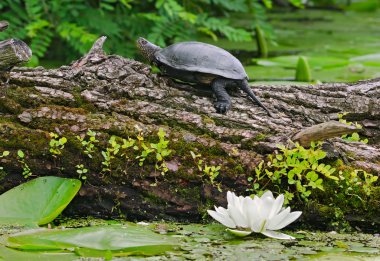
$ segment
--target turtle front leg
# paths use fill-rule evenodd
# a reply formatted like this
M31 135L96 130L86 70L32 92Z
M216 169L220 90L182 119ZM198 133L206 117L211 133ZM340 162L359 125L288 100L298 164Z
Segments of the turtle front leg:
M224 114L230 109L231 105L231 99L226 90L226 87L229 83L230 82L226 79L221 78L217 78L212 82L211 86L217 100L214 104L214 106L217 112L220 113Z

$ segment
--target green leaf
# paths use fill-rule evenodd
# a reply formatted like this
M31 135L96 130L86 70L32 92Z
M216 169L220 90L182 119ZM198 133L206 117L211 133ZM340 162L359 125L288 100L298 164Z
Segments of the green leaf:
M76 248L76 253L81 255L90 257L99 256L105 257L111 254L114 256L137 255L154 255L161 254L169 250L173 250L177 244L177 241L168 236L157 234L143 227L130 224L125 227L117 225L113 226L95 227L90 227L74 229L58 230L46 229L42 230L33 230L20 233L10 236L7 241L7 247L25 250L63 250L67 249L72 251Z
M20 251L13 249L0 245L0 260L4 260L25 261L53 261L51 260L58 261L69 261L78 260L78 256L74 253L60 251L55 253L49 252L30 252Z
M23 151L22 150L18 150L17 153L18 157L23 158L25 157L23 156L25 156Z
M74 197L80 188L81 184L79 180L49 176L47 177L40 177L20 185L6 192L0 196L0 224L8 223L25 224L36 224L40 225L49 223L57 217L61 213Z

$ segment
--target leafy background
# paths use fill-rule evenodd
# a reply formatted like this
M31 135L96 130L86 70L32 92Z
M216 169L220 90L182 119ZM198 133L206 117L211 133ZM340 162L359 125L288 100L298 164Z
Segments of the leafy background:
M12 38L18 38L27 42L34 53L32 65L37 65L41 58L69 62L87 51L98 37L106 34L109 38L106 45L106 51L129 57L134 57L136 50L134 42L137 37L144 36L159 45L164 46L173 42L192 39L202 36L216 40L222 37L235 42L252 40L254 28L258 25L270 34L271 28L267 22L266 9L272 8L272 0L234 0L230 1L220 0L150 0L146 1L124 0L72 0L2 0L0 4L1 18L10 22L10 28L1 34L1 39ZM250 24L243 28L232 24L230 17L235 14L249 14L251 18ZM287 0L291 5L301 7L301 0Z

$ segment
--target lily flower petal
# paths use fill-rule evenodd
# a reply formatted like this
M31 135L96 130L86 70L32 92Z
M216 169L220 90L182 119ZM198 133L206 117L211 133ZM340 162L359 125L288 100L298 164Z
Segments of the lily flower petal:
M254 198L248 197L236 196L234 192L227 191L227 198L228 204L226 209L222 207L215 207L215 211L209 209L208 212L212 217L225 226L231 229L227 230L238 236L245 236L251 234L252 232L261 233L269 237L281 239L295 239L288 235L274 231L282 228L288 225L297 219L303 213L299 211L290 212L290 208L283 208L284 198L283 193L276 198L273 197L273 193L271 191L267 191L260 197L254 195Z
M235 228L236 226L234 221L227 215L223 215L215 211L211 210L207 210L208 214L211 216L216 220L225 226L231 228Z
M247 219L245 214L240 211L239 208L233 205L228 205L228 209L227 210L229 214L229 215L236 225L238 227L248 228L249 226Z
M282 222L281 222L276 226L276 230L281 229L286 226L293 222L297 219L299 218L302 213L301 211L296 211L288 214Z
M267 225L267 229L270 230L277 230L279 226L280 223L288 216L290 212L290 208L288 206L287 208L282 210L280 213L275 216L270 220L269 221Z
M216 212L217 212L223 215L228 215L228 213L227 209L226 209L222 207L218 207L214 206Z
M275 199L270 213L269 214L268 219L270 219L272 218L280 212L283 204L284 202L284 195L282 194L280 195Z
M235 235L240 237L244 237L249 235L252 234L252 231L236 230L231 229L227 229L227 231Z
M289 240L291 239L295 239L295 238L289 235L283 233L267 230L260 233L264 234L264 235L272 238L281 239L285 239Z

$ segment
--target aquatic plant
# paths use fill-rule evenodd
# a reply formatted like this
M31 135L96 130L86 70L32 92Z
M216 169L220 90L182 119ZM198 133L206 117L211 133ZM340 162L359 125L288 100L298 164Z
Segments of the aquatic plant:
M71 201L79 190L81 186L81 181L74 179L70 179L51 176L37 178L22 184L0 195L0 224L25 225L43 225L51 222L62 212Z
M230 229L227 230L238 236L245 236L249 235L253 232L262 234L269 237L280 239L294 239L294 237L275 231L285 227L297 219L302 213L301 211L290 212L290 207L284 208L282 207L284 202L284 195L282 194L275 199L271 191L267 191L260 197L255 195L253 199L249 197L236 196L235 193L228 191L227 196L228 205L226 209L222 207L215 207L215 211L208 209L208 213L216 220Z
M295 77L296 81L305 82L311 82L312 80L311 71L309 63L307 58L303 56L300 56L297 63L296 70L296 75Z

